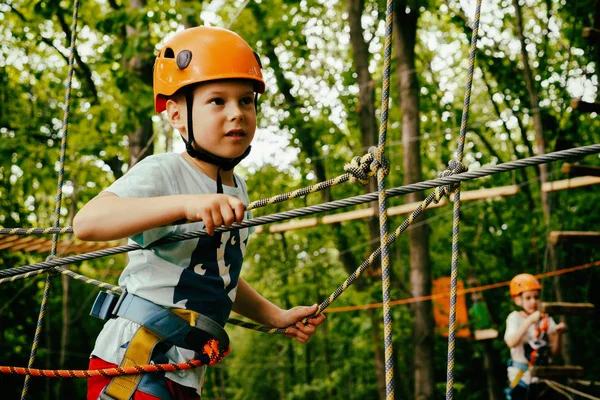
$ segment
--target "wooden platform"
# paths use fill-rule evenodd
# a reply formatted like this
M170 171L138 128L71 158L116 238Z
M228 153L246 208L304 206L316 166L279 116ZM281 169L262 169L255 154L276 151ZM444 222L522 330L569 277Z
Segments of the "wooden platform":
M575 188L593 185L600 184L600 177L588 176L583 176L581 177L576 177L571 179L567 179L555 181L547 182L542 185L542 190L545 192L550 192Z
M584 374L584 369L580 366L575 366L566 365L562 366L533 366L530 370L531 376L537 377L543 379L570 378L581 378Z
M568 175L581 176L591 176L600 177L600 167L571 164L569 163L564 163L561 168L561 172Z
M543 302L541 305L541 311L545 313L553 314L554 315L558 314L562 315L566 314L573 315L579 315L590 314L594 313L595 309L594 305L590 303L578 303L556 302Z
M592 27L587 27L582 29L582 37L585 39L595 42L600 42L600 30L597 29Z
M27 253L49 253L52 248L52 239L47 237L12 235L0 236L0 251L4 250L15 251L21 251ZM60 254L77 254L99 250L118 246L122 242L92 242L72 241L64 239L58 242L57 252Z
M550 243L554 245L560 243L575 243L596 244L600 244L600 232L588 231L551 231L549 239Z
M595 113L600 113L600 103L592 103L586 102L580 99L572 99L570 103L571 108L580 112L586 113L597 112Z
M484 329L476 330L474 331L473 336L476 341L489 340L497 338L499 334L497 330L493 329L489 328L491 329Z

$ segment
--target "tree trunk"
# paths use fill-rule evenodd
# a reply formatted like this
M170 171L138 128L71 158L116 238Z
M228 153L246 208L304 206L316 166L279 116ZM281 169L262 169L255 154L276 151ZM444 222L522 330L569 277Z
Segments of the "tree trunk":
M538 155L545 154L545 140L543 131L542 120L539 105L539 97L537 88L534 82L533 73L531 69L523 30L521 9L517 0L512 0L516 11L515 16L517 31L521 45L521 53L524 65L523 74L529 96L530 103L534 124L534 128L536 140L536 149ZM545 219L549 219L550 215L550 205L547 192L541 191L542 206ZM540 179L542 186L548 179L548 164L539 164L540 175Z
M398 88L402 115L402 135L405 184L409 184L422 181L419 130L419 85L415 69L415 54L416 32L419 13L419 4L411 2L397 1L394 27ZM419 302L412 305L413 321L413 335L415 344L414 359L414 384L416 400L426 400L433 399L435 386L433 361L434 330L432 306L431 302ZM428 246L428 225L414 226L409 230L410 260L411 271L410 276L412 297L428 296L431 292L431 276ZM407 195L406 202L422 201L424 197L422 191ZM417 224L424 219L421 217L415 220Z
M483 361L486 378L488 394L488 400L503 400L503 393L498 381L496 371L498 363L494 355L494 349L491 341L485 340L481 345L482 349Z
M153 148L151 141L153 138L153 126L151 118L145 118L134 132L130 132L128 136L130 157L129 168L133 167L137 163L147 156L153 154ZM128 69L143 82L152 82L152 78L153 70L145 66L153 64L149 60L142 58L153 58L153 51L147 51L134 56L130 59L125 61ZM143 9L146 5L146 0L131 0L129 9ZM137 35L138 31L133 27L127 25L126 32L127 38Z
M148 118L143 121L141 126L136 129L133 133L129 134L129 145L130 157L129 168L133 167L137 163L147 156L153 154L153 147L149 143L153 135L152 122L151 118Z
M285 376L287 374L294 377L296 376L296 364L293 344L291 340L288 340L284 351L287 357L287 363L289 368L283 372ZM284 233L281 233L280 235L282 247L282 262L286 264L288 263L287 255L289 252L287 241ZM287 310L291 308L291 302L290 302L288 293L286 290L284 297L284 306ZM281 275L283 287L289 287L288 278L288 274L285 273ZM289 388L287 386L287 382L284 376L283 379L283 384L284 392L289 392Z

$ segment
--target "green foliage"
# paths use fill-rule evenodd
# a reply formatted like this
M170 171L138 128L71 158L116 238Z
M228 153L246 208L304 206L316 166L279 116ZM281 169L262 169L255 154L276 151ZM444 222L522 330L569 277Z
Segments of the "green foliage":
M295 155L285 162L244 163L239 170L247 179L252 201L286 192L343 174L343 164L364 153L360 130L358 89L348 34L346 2L253 0L237 15L242 2L148 0L143 8L132 8L122 1L81 2L78 50L68 124L63 201L59 225L71 225L73 213L124 172L129 164L129 136L153 114L151 75L156 48L172 31L204 22L233 28L261 53L268 91L260 100L259 142L266 133L290 140L287 146ZM70 2L13 0L0 6L0 227L45 227L54 224L59 152L64 131L63 117L72 12ZM382 337L374 337L382 312L376 309L327 313L327 323L307 345L231 327L232 353L221 365L208 371L203 397L242 399L361 399L378 397L374 358ZM596 230L600 223L597 186L552 193L550 222L543 219L536 169L497 175L462 184L463 191L518 184L518 195L462 203L460 279L476 278L481 284L507 281L519 272L548 272L547 237L549 230ZM568 103L573 96L595 101L598 81L595 50L580 37L581 28L592 25L593 0L568 1L529 1L523 8L527 49L538 89L547 152L600 142L597 117L572 111ZM533 155L535 149L531 104L522 75L523 67L511 1L489 1L483 10L464 161L472 169ZM263 295L283 308L323 301L370 253L369 233L365 219L286 232L254 234L248 249L243 275ZM462 112L470 34L466 19L471 17L458 0L421 2L415 68L420 84L421 163L425 179L435 178L455 155ZM67 335L64 368L84 369L101 322L86 316L97 290L74 280L66 289L55 276L35 367L59 368L61 336ZM45 279L40 277L4 284L0 296L0 365L27 365ZM413 398L414 342L410 305L393 307L396 389L399 398ZM486 393L481 345L460 339L456 345L455 397L480 400ZM434 278L450 275L452 212L449 205L425 213L430 233L431 272ZM567 318L575 364L584 365L588 378L600 375L594 356L600 349L597 318ZM362 27L371 52L370 67L377 102L381 96L384 1L366 1ZM388 188L404 183L400 98L395 74L392 78L387 154L392 163ZM408 239L401 237L392 246L392 299L411 297ZM597 267L561 277L565 300L600 302L593 288L600 280ZM53 399L85 396L85 381L32 379L31 398ZM326 195L316 194L254 211L259 216L364 193L361 186L346 184L331 188ZM332 308L381 302L379 277L363 276L333 304ZM113 283L127 261L124 256L86 262L69 268L88 276ZM504 321L513 306L504 288L483 292L494 325L503 333ZM560 247L558 253L559 269L598 260L598 249L579 244ZM435 337L435 396L445 394L447 340ZM47 255L0 250L1 269L42 261ZM500 338L490 345L496 358L497 379L503 381L508 350ZM0 385L10 399L20 395L23 378L0 374ZM163 151L169 130L162 119L154 115L155 152ZM545 279L543 298L553 300L552 280ZM551 165L551 180L566 179L558 165ZM68 296L68 325L63 322L63 296ZM396 229L404 217L389 217L390 229ZM598 156L575 161L599 166ZM404 204L404 198L392 198L389 206Z

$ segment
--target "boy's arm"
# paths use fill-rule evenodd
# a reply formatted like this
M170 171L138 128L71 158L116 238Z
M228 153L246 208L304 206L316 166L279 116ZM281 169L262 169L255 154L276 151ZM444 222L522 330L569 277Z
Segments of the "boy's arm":
M518 346L520 344L528 329L531 325L538 322L541 316L541 312L537 311L529 315L521 325L516 329L512 332L507 332L504 339L508 347L511 348Z
M204 222L207 233L212 234L215 226L230 226L235 222L241 223L244 217L244 205L240 200L232 196L221 194L187 195L179 195L144 198L128 198L120 197L111 192L103 192L83 207L74 218L73 227L75 236L83 240L102 241L120 239L154 228L166 225L182 219Z
M289 310L283 310L266 299L253 289L241 276L238 281L236 300L233 305L233 311L264 325L282 328L295 324L297 328L290 328L286 336L295 338L302 343L306 342L316 331L316 327L322 323L325 319L324 314L320 314L317 318L311 319L305 324L299 323L303 318L313 315L317 310L317 305L309 306L301 306L295 307Z
M562 345L562 334L566 328L566 326L563 322L559 322L561 323L557 324L555 330L551 333L548 334L548 340L550 347L551 353L554 357L560 352Z

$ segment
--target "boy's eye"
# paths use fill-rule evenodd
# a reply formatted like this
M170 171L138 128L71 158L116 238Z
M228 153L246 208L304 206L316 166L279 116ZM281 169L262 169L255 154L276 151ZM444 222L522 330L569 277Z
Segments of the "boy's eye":
M250 105L254 103L254 98L251 96L247 96L249 97L245 97L240 100L240 103L244 105Z
M212 104L219 105L224 105L224 100L221 98L214 98L210 100L211 105Z

